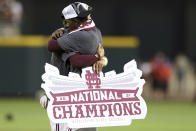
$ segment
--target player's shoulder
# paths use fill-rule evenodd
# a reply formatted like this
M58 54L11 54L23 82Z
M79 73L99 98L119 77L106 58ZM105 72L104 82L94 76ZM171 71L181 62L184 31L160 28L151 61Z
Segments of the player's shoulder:
M82 30L78 31L68 34L69 39L73 40L74 41L90 42L92 42L96 39L100 37L101 37L101 33L99 29L98 28L94 28L90 30Z
M85 30L81 30L79 31L74 32L70 34L69 33L70 37L71 37L84 39L87 38L92 34L94 34L91 30L87 31Z
M99 32L101 32L99 28L95 27L95 28L88 30L82 30L71 33L71 34L76 35L86 35L93 34Z

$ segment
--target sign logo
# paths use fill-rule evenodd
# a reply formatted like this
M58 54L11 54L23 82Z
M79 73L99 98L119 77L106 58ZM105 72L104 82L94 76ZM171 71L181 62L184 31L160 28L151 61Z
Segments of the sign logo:
M97 74L92 71L91 67L86 68L82 70L81 76L78 74L70 72L68 76L59 75L59 70L55 67L51 65L46 63L45 68L45 73L41 76L44 82L41 87L44 89L47 95L50 100L48 104L47 111L49 117L53 122L58 123L67 123L70 128L83 128L92 127L115 126L121 126L130 125L133 119L144 119L146 115L147 111L146 103L145 102L141 95L145 81L141 79L142 73L137 67L136 62L133 60L124 65L124 72L116 75L115 71L111 71L104 74L103 73Z

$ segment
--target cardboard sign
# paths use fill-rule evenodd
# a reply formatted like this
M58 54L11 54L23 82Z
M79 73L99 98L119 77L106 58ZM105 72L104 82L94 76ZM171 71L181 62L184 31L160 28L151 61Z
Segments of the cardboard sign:
M82 70L81 78L79 74L69 72L68 76L59 75L59 70L55 67L51 65L46 63L45 68L45 74L43 74L42 78L44 82L41 87L44 89L47 95L50 100L48 104L47 111L49 117L53 122L58 123L67 123L70 128L83 128L92 127L115 126L121 126L130 125L133 119L144 119L146 115L147 111L146 103L145 102L141 95L145 81L141 79L142 73L137 67L136 62L133 60L124 65L124 73L117 74L113 71L108 72L103 75L103 73L97 74L93 72L91 67L86 68Z

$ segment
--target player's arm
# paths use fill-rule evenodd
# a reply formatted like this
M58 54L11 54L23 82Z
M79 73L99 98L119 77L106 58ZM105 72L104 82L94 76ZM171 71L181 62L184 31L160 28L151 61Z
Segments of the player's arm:
M73 67L84 67L91 66L93 67L93 71L96 71L96 73L100 73L102 70L102 68L108 64L108 61L107 57L104 56L104 50L102 46L100 45L99 45L97 50L97 54L93 55L95 54L83 55L79 53L76 54L71 56L69 59Z
M78 53L75 54L69 57L69 60L72 66L75 67L79 67L81 68L91 66L96 62L99 60L100 60L100 58L98 54L90 54L86 55L88 54L83 55L78 52Z
M96 71L96 73L100 73L102 70L102 68L108 64L108 60L107 57L103 56L105 55L105 52L103 47L100 43L97 50L97 53L99 56L100 57L99 60L94 63L92 67L93 71Z
M59 45L57 41L58 40L52 39L48 41L48 51L53 52L62 52L63 51L61 47Z
M64 28L59 28L61 29L58 29L52 33L51 38L55 40L56 40L63 35L64 31Z

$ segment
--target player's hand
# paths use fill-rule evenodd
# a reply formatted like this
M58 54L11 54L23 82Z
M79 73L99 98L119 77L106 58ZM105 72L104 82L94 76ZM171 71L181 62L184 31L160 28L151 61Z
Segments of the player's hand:
M43 108L46 109L48 104L48 99L46 95L43 95L40 99L40 103Z
M105 54L103 46L100 44L98 46L97 53L100 57L100 58L104 57L104 52Z
M93 64L93 68L92 66L93 71L97 73L98 74L101 72L103 67L105 63L104 59L101 59L99 60Z
M93 64L92 69L92 70L98 74L99 73L103 70L101 69L108 64L108 60L107 57L103 56L103 57L99 59L101 60L99 60Z
M53 32L51 36L53 40L54 38L55 40L62 36L63 34L63 29L57 29L57 30Z

